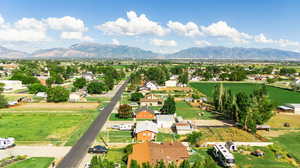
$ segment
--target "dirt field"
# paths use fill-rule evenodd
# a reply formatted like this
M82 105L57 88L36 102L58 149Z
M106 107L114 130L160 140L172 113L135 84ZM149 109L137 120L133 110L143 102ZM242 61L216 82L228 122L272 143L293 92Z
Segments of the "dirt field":
M2 109L1 108L0 112L68 112L81 111L96 110L96 109L99 105L99 103L25 103L27 104L16 105L18 106Z
M282 114L278 114L271 118L267 123L269 125L273 128L285 128L284 125L284 123L288 123L290 124L290 128L300 128L300 115L290 114L284 114L280 113Z

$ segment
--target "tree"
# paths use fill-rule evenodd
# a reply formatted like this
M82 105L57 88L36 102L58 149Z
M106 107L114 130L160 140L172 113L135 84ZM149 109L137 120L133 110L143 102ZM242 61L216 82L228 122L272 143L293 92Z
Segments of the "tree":
M23 84L28 84L39 83L39 80L31 74L22 72L20 71L16 71L18 72L13 72L13 74L10 79L11 80L18 80L22 81Z
M200 132L193 131L192 133L187 135L187 139L186 139L191 145L196 146L197 144L200 140L202 136L202 133Z
M34 94L38 93L39 92L47 92L47 87L39 83L35 83L33 84L32 84L28 86L29 92L29 93Z
M174 114L176 111L176 104L174 100L174 97L170 96L164 101L164 104L162 108L159 110L163 113L161 114Z
M188 72L184 72L184 73L180 75L178 81L179 79L179 83L185 84L189 83L188 82L189 75L188 77Z
M0 83L0 108L5 108L6 107L8 103L6 98L5 98L3 94L2 96L2 93L4 89L3 90L4 84L2 83Z
M109 75L106 75L104 78L104 82L106 86L109 90L111 90L115 87L114 86L115 81L113 77Z
M130 167L131 168L140 168L140 167L137 162L136 160L131 160Z
M64 102L68 100L69 96L69 94L70 94L68 90L60 86L56 86L56 87L49 88L47 92L47 102Z
M87 87L87 89L88 93L93 94L100 94L107 90L105 86L106 85L101 82L94 81L90 83L89 83Z
M180 165L179 168L190 168L190 164L188 160L184 160Z
M78 89L81 89L86 86L87 81L85 80L87 79L80 77L82 78L76 78L76 79L73 84L74 87Z
M128 118L132 118L133 116L132 107L127 104L122 104L124 105L120 105L118 111L118 116L119 118L123 118L127 119Z
M144 97L142 93L136 92L134 93L132 93L130 99L132 101L138 102L140 99Z

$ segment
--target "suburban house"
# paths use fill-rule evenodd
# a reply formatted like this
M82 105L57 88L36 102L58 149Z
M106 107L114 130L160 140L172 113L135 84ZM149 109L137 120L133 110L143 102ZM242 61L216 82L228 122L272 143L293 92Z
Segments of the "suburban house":
M156 118L156 122L159 128L171 128L175 122L175 118L174 115L157 115Z
M278 112L288 112L296 114L300 114L300 104L287 104L283 106L278 106L277 109Z
M175 126L176 133L180 135L188 134L192 132L193 130L193 129L190 123L186 122L179 122L181 123L176 123Z
M23 89L26 87L23 87L22 82L18 80L0 80L0 83L3 83L4 85L3 90L4 88L4 92L14 91L19 89Z
M165 86L168 87L176 87L177 85L177 81L175 80L167 80L169 81L165 81Z
M163 100L162 99L158 97L153 94L148 94L150 95L147 95L143 98L140 99L140 105L143 106L158 106L162 105Z
M155 90L159 89L158 85L154 82L150 81L146 83L145 86L145 87L150 89L151 90Z
M136 110L135 114L135 118L138 119L150 119L154 120L155 118L155 112L153 110L146 107L142 107L140 108L137 110Z
M154 122L150 121L139 121L141 122L137 122L136 125L134 132L134 134L136 138L137 141L149 141L154 140L157 133L158 133L158 129L156 124Z
M69 97L69 102L79 102L81 99L81 97L79 93L76 93L74 92L70 94Z
M182 144L183 143L177 142L176 142L154 143L152 142L143 142L145 143L140 143L134 144L132 148L132 152L128 157L128 166L129 168L132 160L136 160L139 165L141 165L144 163L149 163L150 165L154 165L159 161L163 160L166 164L170 163L174 163L178 165L183 161L189 158L189 153L188 155L187 147Z

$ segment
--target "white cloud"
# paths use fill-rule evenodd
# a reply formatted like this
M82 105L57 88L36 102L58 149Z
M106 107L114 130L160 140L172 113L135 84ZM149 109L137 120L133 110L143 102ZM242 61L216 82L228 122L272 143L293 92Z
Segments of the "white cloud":
M93 40L92 38L88 36L84 36L82 32L62 32L60 37L63 39L76 40L90 41L94 41Z
M229 38L233 41L239 43L246 43L248 39L249 39L253 38L248 34L241 32L234 28L229 26L225 21L218 21L220 22L213 23L210 25L206 27L204 26L201 27L203 32L210 36L220 37L224 37Z
M203 34L200 30L198 26L198 25L193 22L189 22L186 24L185 25L179 22L177 22L169 21L167 25L169 28L177 33L181 34L185 36L193 37L198 36Z
M149 42L153 45L158 46L163 46L172 47L177 46L177 42L173 40L165 40L157 39L153 39Z
M278 44L282 47L290 47L288 46L295 47L300 47L300 42L292 41L284 39L280 39L274 42Z
M255 36L254 38L255 42L264 43L273 43L275 42L271 39L267 39L267 37L262 33L260 34Z
M82 32L87 31L87 28L85 26L83 21L79 19L77 19L73 17L67 16L65 16L61 18L56 18L52 17L45 19L44 20L45 23L52 29L56 30L60 30L74 32Z
M5 21L1 14L0 15L0 25L4 23Z
M115 45L120 45L120 44L119 40L115 39L112 39L112 44Z
M139 17L134 11L129 11L128 13L127 11L127 16L128 20L127 20L123 18L118 18L117 20L113 21L109 21L101 25L96 26L96 28L102 31L107 34L112 35L112 34L123 35L132 36L146 34L152 34L160 36L165 36L168 32L168 30L159 25L159 23L152 21L147 18L145 14L141 14Z
M196 40L198 41L194 41L194 44L200 47L210 46L212 44L210 42L203 40Z
M52 18L54 17L39 20L34 18L23 18L19 20L14 23L9 23L5 22L4 18L0 15L0 41L16 41L29 42L44 41L48 41L51 39L48 35L48 31L53 30L57 31L62 32L60 37L63 39L72 39L89 41L93 40L92 38L83 34L87 29L84 24L82 20L67 16L60 18Z

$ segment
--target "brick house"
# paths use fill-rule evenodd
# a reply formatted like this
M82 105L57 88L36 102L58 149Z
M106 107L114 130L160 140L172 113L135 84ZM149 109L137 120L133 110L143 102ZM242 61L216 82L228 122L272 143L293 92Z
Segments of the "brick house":
M182 144L183 143L177 142L169 142L161 143L146 142L142 143L135 144L134 143L132 152L128 157L128 166L129 168L132 160L136 160L139 165L143 164L144 163L148 163L151 165L155 165L158 161L162 160L167 164L172 162L178 165L183 161L189 158L189 153L188 155L187 147Z
M136 123L136 126L134 130L134 134L136 138L137 141L142 141L142 142L146 141L150 141L155 139L157 132L158 134L158 129L156 124L154 122L150 121L141 121Z

